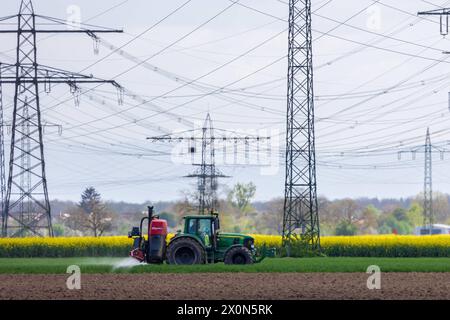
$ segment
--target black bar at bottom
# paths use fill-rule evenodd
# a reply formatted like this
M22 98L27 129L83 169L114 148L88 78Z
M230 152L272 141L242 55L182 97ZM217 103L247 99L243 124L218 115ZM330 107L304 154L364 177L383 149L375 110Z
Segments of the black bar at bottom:
M174 301L157 301L153 300L145 301L51 301L0 301L0 309L3 315L9 311L15 313L20 312L21 317L28 315L35 316L36 312L54 315L58 319L79 317L90 318L97 315L103 319L110 316L114 319L121 318L125 320L139 318L162 320L173 319L256 319L260 320L269 319L304 319L311 314L315 314L321 318L325 316L331 319L362 319L378 317L385 320L398 314L402 320L410 317L417 316L425 310L431 311L432 315L442 314L448 316L450 301L438 301L434 300L420 301L348 301L336 301L332 300L322 301L302 301L246 300L236 300L209 301L198 300Z

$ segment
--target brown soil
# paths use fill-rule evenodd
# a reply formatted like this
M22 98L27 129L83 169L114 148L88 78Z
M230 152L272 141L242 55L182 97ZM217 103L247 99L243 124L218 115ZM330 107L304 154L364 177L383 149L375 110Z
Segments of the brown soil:
M67 290L66 285L67 275L0 275L0 299L181 299L216 299L329 299L450 299L450 273L386 273L381 275L381 290L368 290L366 284L368 275L363 273L278 273L256 274L242 273L198 274L98 274L82 275L82 290Z

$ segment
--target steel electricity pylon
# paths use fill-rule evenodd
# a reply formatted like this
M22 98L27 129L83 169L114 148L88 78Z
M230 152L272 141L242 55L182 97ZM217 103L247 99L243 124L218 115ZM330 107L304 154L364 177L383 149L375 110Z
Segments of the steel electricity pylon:
M215 154L214 141L215 141L213 124L209 112L201 129L202 134L201 137L196 136L186 137L178 137L167 135L156 137L152 137L146 138L155 142L160 141L176 141L180 142L186 140L191 144L189 147L189 151L192 155L196 152L196 148L193 144L199 139L201 142L201 157L199 163L195 162L191 164L197 168L194 173L187 175L186 177L197 179L198 205L198 210L199 214L205 214L214 212L217 208L217 198L218 178L223 178L227 177L216 168L215 161ZM193 134L196 130L192 130Z
M198 167L193 173L188 175L185 177L197 179L197 187L199 200L198 209L200 214L214 213L217 209L217 200L218 178L223 178L227 177L218 170L215 163L214 130L212 121L209 113L208 113L202 128L201 147L201 163L193 163L193 166Z
M6 169L5 163L4 140L4 126L3 111L4 113L3 106L3 90L2 92L3 87L1 81L2 68L0 63L0 185L0 194L1 200L0 198L1 203L0 212L0 220L3 226L4 211L6 192Z
M405 151L400 151L398 155L400 161L402 153L411 153L414 161L417 153L424 153L424 188L423 190L424 194L423 203L424 227L428 229L429 234L431 234L433 225L435 221L434 217L433 206L432 176L432 153L439 153L442 161L445 153L449 153L450 150L440 147L433 145L431 141L430 131L428 127L425 140L425 144L420 146L414 147L409 150Z
M253 141L259 142L265 140L270 140L270 137L263 137L252 135L238 136L240 135L216 135L210 114L208 113L201 129L201 135L195 133L199 130L187 130L183 136L165 135L146 138L154 142L181 142L185 141L189 143L188 152L192 157L192 165L197 168L193 173L184 177L197 179L198 205L198 210L199 214L207 214L217 211L218 201L217 195L218 183L218 178L223 178L230 177L221 173L216 166L216 142L225 143L230 140L235 146L239 143L245 143L246 145ZM196 144L197 140L201 142L201 154L200 161L194 160L194 155L197 151ZM225 157L226 149L223 153Z
M0 21L8 23L17 22L17 29L11 30L0 30L0 33L17 34L16 64L2 64L1 84L15 84L14 103L12 117L11 142L7 188L2 223L2 236L53 236L44 154L43 131L43 122L41 118L40 89L42 84L46 92L50 92L51 85L62 83L68 84L77 102L81 93L79 83L110 83L119 88L118 84L114 81L97 79L90 75L85 75L45 66L38 64L36 41L37 35L43 33L49 34L56 33L83 33L90 36L96 33L105 32L121 32L123 31L103 28L92 29L82 24L78 26L68 25L65 20L35 14L31 0L22 0L18 14L2 18ZM43 24L42 29L36 27ZM66 28L57 28L62 26Z
M432 204L433 199L432 194L432 147L429 129L427 127L427 131L425 143L425 153L424 176L424 227L429 226L429 232L431 235L434 221L433 207Z
M315 147L314 120L313 69L312 48L311 11L311 0L289 0L288 63L288 74L287 121L285 195L283 223L283 241L289 256L291 247L293 241L301 241L312 250L320 250L320 236L317 193Z
M3 226L4 207L6 202L6 173L4 145L5 127L10 135L11 131L12 125L4 121L3 114L3 87L1 81L2 69L2 65L0 62L0 206L0 222ZM54 124L43 123L43 127L57 127L60 135L62 134L62 126Z

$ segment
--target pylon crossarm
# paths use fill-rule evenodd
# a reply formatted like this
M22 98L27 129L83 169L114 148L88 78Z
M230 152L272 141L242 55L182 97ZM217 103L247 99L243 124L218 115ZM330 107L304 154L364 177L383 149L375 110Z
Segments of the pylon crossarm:
M85 33L89 35L97 33L123 33L123 29L118 29L110 28L89 24L82 23L80 22L75 24L67 23L67 20L65 20L53 17L37 14L36 13L36 17L44 20L53 22L59 26L69 27L71 29L61 30L48 30L48 32L79 33ZM36 30L39 32L44 32L47 30ZM79 29L75 29L74 27L79 27Z
M29 83L37 81L39 83L47 82L50 83L66 83L70 81L72 82L87 83L109 83L117 87L122 87L114 80L108 80L97 78L92 75L81 74L42 65L37 65L36 70L37 76L34 75L34 70L32 74L28 72L23 74L20 73L20 69L24 70L28 67L34 69L34 67L22 63L19 68L20 82L25 83ZM16 65L1 63L0 64L2 75L0 79L0 83L15 83L17 73L17 69Z
M51 67L43 65L38 65L36 69L36 70L38 77L43 77L52 79L53 78L58 78L83 79L94 79L93 75L86 75L65 70Z
M18 16L16 13L15 15L11 15L3 17L0 17L0 22L6 21L12 19L17 19L18 17Z
M29 15L30 17L41 18L45 20L55 22L55 25L68 27L70 28L64 29L40 29L28 30L26 29L22 30L22 33L82 33L86 34L90 36L97 33L123 33L123 30L119 29L113 29L96 26L95 25L95 29L91 29L88 25L81 23L75 25L80 27L80 29L75 29L74 24L70 24L60 19L38 15ZM4 21L10 19L16 18L16 19L20 16L17 15L1 18L0 17L0 21ZM0 28L0 33L17 33L17 30L9 29L11 30L1 30ZM84 25L87 28L83 28ZM27 16L26 14L22 16ZM38 25L38 23L35 24Z
M450 15L450 8L444 8L440 9L436 9L434 10L424 11L418 12L418 15Z
M435 150L437 150L433 152L450 152L450 149L448 149L441 147L437 146L433 144L432 146L431 144L431 148Z
M229 178L232 176L227 176L219 173L215 174L214 173L210 174L205 174L197 173L199 174L194 174L186 175L183 177L190 178L198 178L202 177L207 178Z

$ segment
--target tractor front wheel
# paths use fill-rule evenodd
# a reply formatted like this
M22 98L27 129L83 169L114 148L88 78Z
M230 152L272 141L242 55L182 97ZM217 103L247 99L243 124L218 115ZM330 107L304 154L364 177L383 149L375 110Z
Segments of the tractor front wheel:
M205 252L198 242L193 239L189 238L181 238L176 240L170 244L167 250L167 261L169 264L180 265L186 265L201 264L205 263Z
M231 249L230 249L225 256L224 261L225 264L252 264L253 262L252 254L251 254L250 250L245 247L235 247Z

